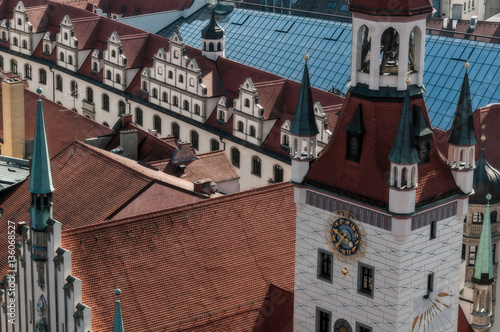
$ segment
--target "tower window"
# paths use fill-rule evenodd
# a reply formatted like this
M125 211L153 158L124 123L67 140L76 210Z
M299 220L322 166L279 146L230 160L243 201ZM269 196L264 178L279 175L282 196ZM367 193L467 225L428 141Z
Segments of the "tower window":
M251 173L259 177L261 176L261 159L257 156L253 156L252 158Z
M363 137L365 132L362 115L361 105L358 105L348 125L344 128L347 132L346 139L346 159L355 162L359 162L360 160Z
M373 293L374 287L373 289L374 279L374 268L370 266L366 265L362 263L358 263L358 293L366 295L373 298Z
M361 32L361 39L357 42L359 42L359 47L361 47L361 54L360 71L368 73L370 72L370 68L371 46L371 38L369 28L365 25L363 25Z
M472 223L474 223L478 224L483 222L484 214L480 212L474 212L472 215Z
M65 57L63 52L60 52L60 57L59 55L60 61L64 62L65 58Z
M273 169L274 181L276 183L283 182L283 168L279 165L274 165Z
M64 34L64 40L68 40L68 34L66 31Z
M209 44L209 51L213 52L214 50L214 45L211 41Z
M317 278L323 280L330 282L332 282L333 267L332 260L333 262L333 257L331 253L331 252L322 249L318 249L317 275Z
M244 106L246 107L250 107L250 103L249 99L246 98L244 101Z
M218 42L217 47L217 51L221 51L222 49L221 42Z
M469 265L473 265L475 264L476 254L477 247L475 246L470 246L469 249L469 258L468 263Z
M201 109L199 105L197 104L195 104L194 109L195 116L196 115L200 115L201 111Z
M189 102L186 100L184 100L184 105L183 109L187 111L189 111Z
M168 73L168 78L171 79L173 78L173 73L174 72L170 71Z
M179 83L183 83L184 79L183 75L179 75L178 79Z
M116 74L116 83L121 84L121 78L120 74Z
M112 75L110 70L107 70L106 73L106 79L111 80L112 80Z
M249 130L249 134L251 137L255 137L256 135L256 130L254 126L250 126Z
M381 39L380 50L380 74L398 74L399 51L398 47L399 43L399 33L392 27L385 30L382 35Z
M68 57L68 64L72 65L73 63L73 58L70 54Z
M174 106L178 106L178 98L179 97L175 96L173 98L173 104Z
M14 37L13 40L13 44L14 46L18 46L18 41L17 37Z
M432 220L430 223L430 238L431 240L436 238L437 234L437 222L436 220Z
M234 147L232 148L231 149L231 159L233 166L238 167L239 169L240 165L240 153L238 149Z
M331 312L325 310L317 307L316 310L316 331L319 332L331 332L332 318Z
M158 134L161 134L162 130L161 131L162 123L161 119L158 115L154 115L153 120L154 126L154 130L156 130Z

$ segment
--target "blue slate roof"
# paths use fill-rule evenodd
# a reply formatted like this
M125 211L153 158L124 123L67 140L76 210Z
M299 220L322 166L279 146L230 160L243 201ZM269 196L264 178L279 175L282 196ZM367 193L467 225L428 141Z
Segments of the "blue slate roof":
M216 15L217 21L226 31L225 51L227 58L300 82L302 65L300 61L306 45L311 58L309 62L311 86L325 90L336 89L343 94L347 92L346 83L350 77L351 43L351 23L333 21L237 8L226 16ZM471 66L469 75L472 107L476 108L500 101L500 44L496 44L427 34L426 39L424 83L427 91L425 98L432 126L445 130L450 128L460 91L464 65L468 53ZM200 31L208 24L211 17L211 9L207 7L186 18L178 20L157 33L170 38L175 30L176 25L180 25L180 32L186 44L197 48L201 47Z

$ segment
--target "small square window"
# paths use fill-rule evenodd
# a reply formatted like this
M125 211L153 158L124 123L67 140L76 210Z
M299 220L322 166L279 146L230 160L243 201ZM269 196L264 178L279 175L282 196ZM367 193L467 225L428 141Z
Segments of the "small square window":
M331 332L331 324L332 326L331 319L331 312L317 307L316 310L316 332Z
M367 325L357 322L356 323L356 332L372 332L372 328Z
M427 278L427 298L429 294L433 292L434 288L434 273L430 273Z
M369 296L373 298L374 282L374 273L375 269L373 267L366 265L362 263L358 263L358 293L363 294Z
M322 249L318 249L317 275L318 279L319 279L327 281L331 283L332 281L333 263L332 265L333 257L331 253L331 252Z
M437 234L437 222L436 220L432 220L430 224L430 238L431 240L436 238Z

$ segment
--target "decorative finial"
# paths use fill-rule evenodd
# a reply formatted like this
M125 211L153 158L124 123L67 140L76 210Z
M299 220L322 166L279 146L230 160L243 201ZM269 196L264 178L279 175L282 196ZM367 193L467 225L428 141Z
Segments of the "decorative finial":
M346 276L349 274L349 271L347 267L343 267L342 269L342 273L345 277Z
M489 203L489 202L492 198L493 197L489 194L487 194L486 197L487 201L488 199L488 205Z
M179 34L179 25L177 25L176 28L176 33Z
M305 61L307 62L309 58L309 54L308 56L307 51L304 56Z
M408 74L406 81L406 83L408 86L411 82L411 80Z
M464 65L467 70L470 66L468 59L469 58L468 54L468 50L467 53L467 59L465 65Z
M212 6L215 7L215 0L212 0Z
M481 137L481 141L484 142L486 139L485 135L483 134Z
M42 94L43 90L42 91L41 87L38 87L36 91L39 96Z
M119 295L121 294L121 290L119 289L115 289L114 293L117 295L117 300L119 300Z

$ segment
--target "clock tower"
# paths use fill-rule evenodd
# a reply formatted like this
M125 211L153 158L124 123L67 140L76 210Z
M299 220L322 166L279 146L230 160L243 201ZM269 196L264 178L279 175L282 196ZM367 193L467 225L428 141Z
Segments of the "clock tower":
M387 2L382 1L350 0L350 6L353 16L351 79L348 92L331 140L311 166L302 181L295 181L295 200L297 208L294 310L294 330L330 332L457 331L463 217L467 211L468 193L461 190L449 166L437 149L424 100L423 72L425 21L432 8L429 0Z

